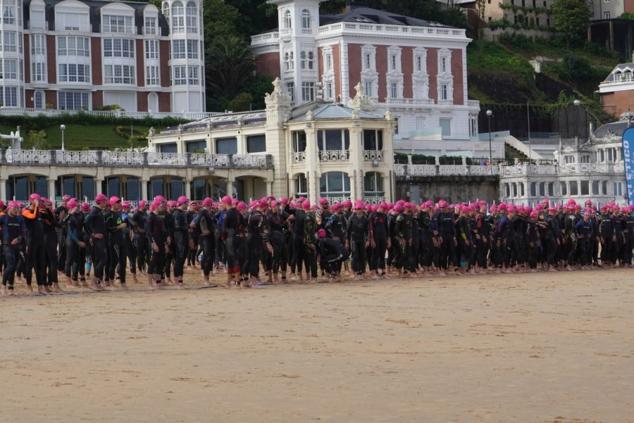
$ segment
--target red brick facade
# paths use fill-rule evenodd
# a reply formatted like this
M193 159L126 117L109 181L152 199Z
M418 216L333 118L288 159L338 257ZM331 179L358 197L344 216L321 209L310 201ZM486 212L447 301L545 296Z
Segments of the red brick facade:
M47 35L46 39L47 41L47 57L48 79L48 84L54 84L57 82L56 75L56 55L55 36L51 35ZM56 106L56 100L55 102L55 108Z
M91 43L92 65L92 81L93 85L102 85L102 58L101 39L97 37L91 37ZM93 101L93 107L97 107Z
M103 91L96 91L92 93L92 105L93 109L97 109L103 107Z
M159 112L166 112L170 111L171 106L170 93L166 93L162 92L158 93L159 105Z
M434 100L436 102L438 99L438 85L437 81L438 69L438 49L434 48L429 48L431 49L427 49L427 71L429 78L429 98Z
M624 0L624 13L634 13L634 0Z
M164 59L170 57L170 42L166 40L160 40L159 44L161 61L160 70L161 78L161 86L166 87L170 86L170 69L168 65L169 61ZM169 107L168 109L164 111L169 111Z
M25 83L29 83L31 82L30 73L31 68L30 61L30 54L24 54L24 79ZM24 34L24 52L30 52L30 39L28 34ZM31 106L26 106L29 107L33 107Z
M453 77L453 100L454 104L460 105L464 104L464 85L462 53L462 50L458 49L454 49L450 51L452 52L451 61L451 69Z
M634 111L634 90L630 90L626 91L618 91L613 93L601 94L601 102L605 112L617 118L622 114L630 111Z
M413 55L413 48L409 47L405 47L401 49L402 61L403 84L403 98L413 98L413 85L412 76L414 68Z
M266 75L275 78L280 76L280 55L277 51L272 53L267 53L257 56L255 60L256 70L257 74ZM321 62L322 61L318 59Z
M144 42L140 39L136 39L136 72L137 86L141 87L145 87L144 68Z
M349 96L354 98L355 94L354 88L360 81L360 77L362 66L361 62L362 48L360 44L348 44L348 67L349 73L348 77L349 85ZM338 70L337 73L341 73Z

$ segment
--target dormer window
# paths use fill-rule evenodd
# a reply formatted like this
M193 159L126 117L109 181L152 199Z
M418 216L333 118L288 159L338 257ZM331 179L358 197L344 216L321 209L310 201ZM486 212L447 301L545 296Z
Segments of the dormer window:
M306 9L305 8L302 12L302 29L305 30L310 30L311 26L311 18L310 11Z
M288 29L288 30L292 29L292 21L291 12L288 10L286 10L284 14L284 29Z

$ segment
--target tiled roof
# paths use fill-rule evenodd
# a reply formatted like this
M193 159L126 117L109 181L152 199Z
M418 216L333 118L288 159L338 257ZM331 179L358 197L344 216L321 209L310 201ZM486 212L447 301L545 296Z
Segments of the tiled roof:
M305 104L294 109L291 113L291 121L300 121L307 120L307 115L310 110L312 112L314 120L349 119L352 119L353 109L344 105L340 104L320 102L314 102ZM382 119L385 117L380 114L364 111L358 111L359 118L364 119Z

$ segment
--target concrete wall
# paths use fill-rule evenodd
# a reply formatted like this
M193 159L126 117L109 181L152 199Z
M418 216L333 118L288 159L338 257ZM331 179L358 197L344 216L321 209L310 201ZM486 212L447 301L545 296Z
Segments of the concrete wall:
M499 201L499 182L497 177L451 177L441 178L437 177L432 180L429 178L407 181L399 179L396 183L396 191L395 200L402 199L418 202L422 200L432 199L436 201L442 199L452 202L467 202L481 199L488 202Z

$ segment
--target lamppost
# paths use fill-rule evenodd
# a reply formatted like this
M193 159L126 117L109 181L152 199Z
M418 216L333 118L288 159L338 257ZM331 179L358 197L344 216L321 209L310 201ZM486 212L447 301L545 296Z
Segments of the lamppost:
M489 145L489 157L490 161L489 162L491 167L493 165L492 160L492 140L491 125L491 121L493 114L492 110L488 109L486 112L486 114L488 121L488 125Z
M60 125L61 135L61 150L64 151L65 149L65 147L64 132L66 128L64 124L62 124Z

